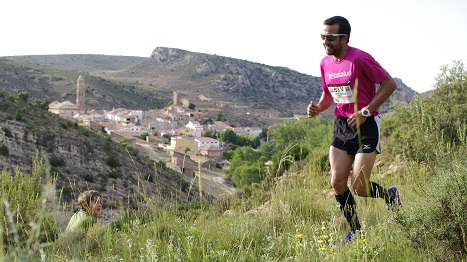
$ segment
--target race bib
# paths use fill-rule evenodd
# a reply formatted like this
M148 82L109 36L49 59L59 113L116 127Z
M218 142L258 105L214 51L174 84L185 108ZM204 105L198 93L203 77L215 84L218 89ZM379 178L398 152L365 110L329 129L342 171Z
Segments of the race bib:
M332 96L335 103L344 104L354 103L355 101L352 90L349 83L345 84L334 85L328 85L328 89L330 92Z

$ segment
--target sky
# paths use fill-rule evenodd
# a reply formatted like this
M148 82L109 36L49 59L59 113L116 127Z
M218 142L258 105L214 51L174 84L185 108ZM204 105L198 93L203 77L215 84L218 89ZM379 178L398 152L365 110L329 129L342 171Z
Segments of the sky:
M433 89L436 77L443 65L452 65L454 60L467 63L467 0L338 0L330 1L296 0L136 0L129 1L111 0L88 0L74 1L52 0L16 0L3 2L0 18L0 56L60 54L94 54L149 57L156 47L171 47L199 53L214 54L268 65L285 67L309 75L320 76L319 64L325 53L319 34L323 31L323 21L332 16L339 15L348 18L352 28L349 45L367 51L394 77L400 78L408 86L420 93Z

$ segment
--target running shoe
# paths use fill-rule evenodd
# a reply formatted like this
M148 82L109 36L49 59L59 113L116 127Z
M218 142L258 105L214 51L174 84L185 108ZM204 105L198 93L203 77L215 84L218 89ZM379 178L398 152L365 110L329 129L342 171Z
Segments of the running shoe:
M400 191L394 186L392 186L388 188L388 190L391 194L391 196L386 200L386 204L388 209L389 210L393 208L399 207L399 208L403 207L401 200L400 193ZM397 202L397 207L396 205Z
M351 242L352 238L356 233L356 231L352 230L350 230L347 234L345 238L345 243Z

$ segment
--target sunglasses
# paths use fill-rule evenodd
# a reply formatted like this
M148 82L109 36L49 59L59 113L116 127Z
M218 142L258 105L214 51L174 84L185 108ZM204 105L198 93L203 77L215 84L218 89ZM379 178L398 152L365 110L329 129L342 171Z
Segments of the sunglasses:
M347 34L321 34L321 39L324 40L333 41L338 37L340 37L345 35Z

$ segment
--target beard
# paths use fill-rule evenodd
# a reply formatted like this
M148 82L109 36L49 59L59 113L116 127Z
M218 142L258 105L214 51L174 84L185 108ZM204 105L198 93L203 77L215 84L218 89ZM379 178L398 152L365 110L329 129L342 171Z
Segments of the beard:
M324 47L327 55L329 55L338 56L341 52L342 49L341 46L337 45L327 44L323 44Z
M335 51L335 47L332 45L326 44L328 45L324 44L323 45L324 47L327 55L334 55L336 50Z

